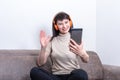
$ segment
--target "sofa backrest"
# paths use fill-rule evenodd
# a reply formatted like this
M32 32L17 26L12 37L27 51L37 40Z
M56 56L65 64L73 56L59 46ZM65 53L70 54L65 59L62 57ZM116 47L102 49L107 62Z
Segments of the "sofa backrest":
M89 79L92 80L102 80L103 78L103 69L102 64L96 52L91 51L87 51L87 52L89 55L89 62L87 63L83 63L81 59L79 59L79 63L82 69L85 69L83 70L87 71Z
M36 58L39 52L38 50L0 50L0 80L30 80L30 71L32 67L36 66Z
M0 50L0 80L30 80L30 71L33 67L37 66L36 63L36 59L39 53L39 50ZM98 56L95 52L91 51L87 51L90 56L90 61L88 63L84 63L80 60L82 59L79 59L81 68L87 71L88 75L89 75L89 79L98 80L98 79L102 79L103 76L101 75L103 75L102 66L101 62ZM49 58L47 64L46 64L43 66L42 67L47 70L50 71L51 67L50 69L51 62L50 64L50 59Z

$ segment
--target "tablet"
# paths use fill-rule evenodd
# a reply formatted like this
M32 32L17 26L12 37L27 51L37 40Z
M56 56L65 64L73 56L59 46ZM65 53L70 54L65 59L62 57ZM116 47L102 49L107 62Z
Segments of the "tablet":
M81 28L72 28L71 31L71 37L76 43L80 44L82 39L82 33L83 29Z

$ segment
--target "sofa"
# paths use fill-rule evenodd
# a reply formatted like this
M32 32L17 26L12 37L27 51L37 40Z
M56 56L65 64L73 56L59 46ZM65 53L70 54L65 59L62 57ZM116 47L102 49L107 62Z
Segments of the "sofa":
M39 50L0 50L0 80L30 80L30 71L33 67L37 66L36 61L37 57L39 53ZM89 53L90 59L88 63L83 63L80 58L79 61L79 63L82 69L86 70L88 74L89 80L120 80L120 67L118 66L108 65L102 64L100 59L98 55L99 54L93 51L87 51L88 55ZM46 64L40 67L47 70L50 72L51 72L51 63L50 58L49 58Z

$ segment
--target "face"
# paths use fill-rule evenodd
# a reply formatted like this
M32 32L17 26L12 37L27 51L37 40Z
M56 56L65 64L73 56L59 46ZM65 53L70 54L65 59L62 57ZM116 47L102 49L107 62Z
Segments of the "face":
M57 21L57 25L60 32L60 33L65 34L69 32L70 27L70 23L69 19L63 19L62 21L60 20Z

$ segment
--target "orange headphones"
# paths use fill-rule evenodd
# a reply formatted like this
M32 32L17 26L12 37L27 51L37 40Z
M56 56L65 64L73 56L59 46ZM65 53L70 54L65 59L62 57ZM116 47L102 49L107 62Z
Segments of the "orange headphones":
M55 23L55 21L53 21L53 28L54 26L55 30L58 30L58 27ZM70 29L73 25L73 24L71 20L71 17L70 19L70 23L69 21L70 25Z

